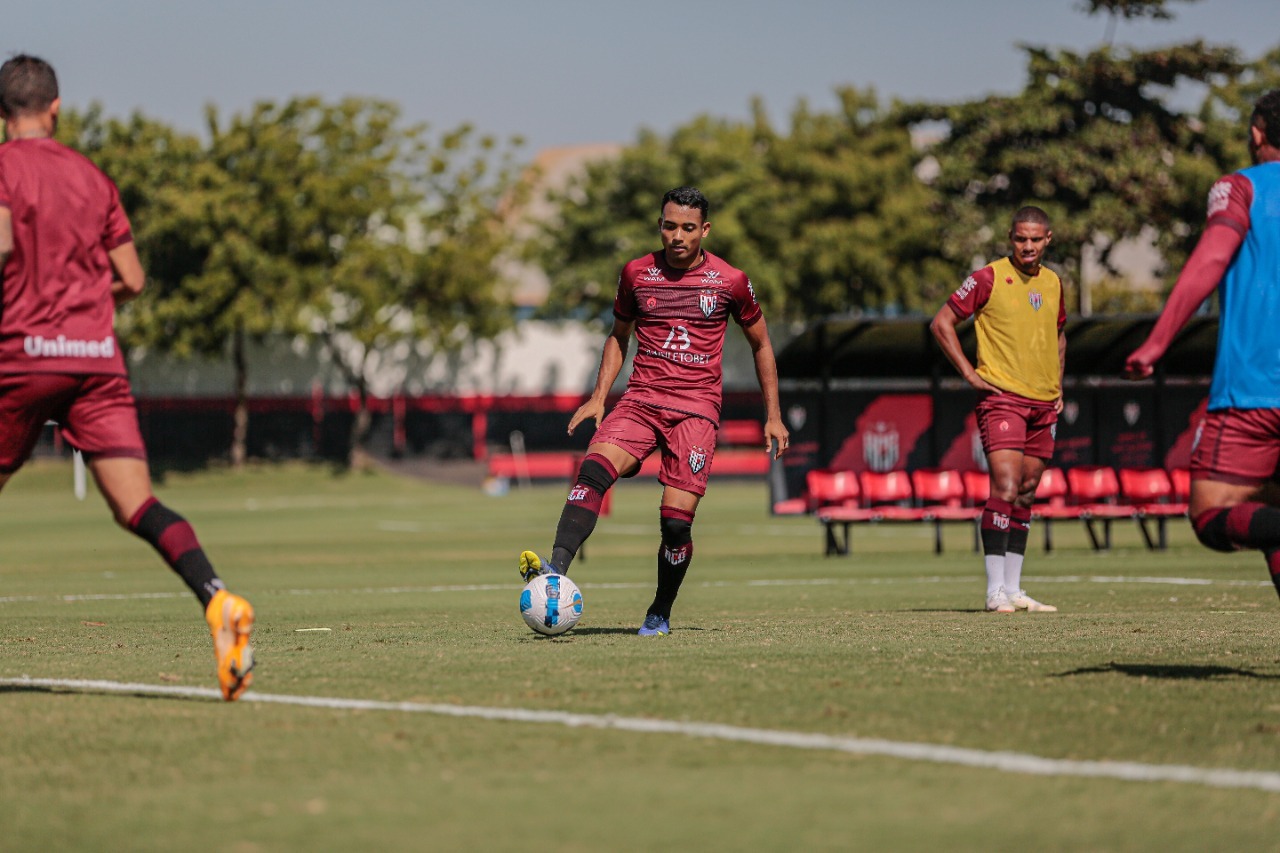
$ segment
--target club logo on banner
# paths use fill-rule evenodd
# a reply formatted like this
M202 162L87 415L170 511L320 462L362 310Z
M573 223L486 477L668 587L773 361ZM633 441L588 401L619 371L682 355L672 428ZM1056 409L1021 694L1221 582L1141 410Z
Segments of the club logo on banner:
M1073 401L1066 401L1064 405L1062 413L1063 417L1067 424L1073 424L1077 421L1079 414L1079 406L1077 402Z
M807 411L802 405L792 405L788 410L787 415L788 420L793 430L802 430L807 420Z
M900 457L900 436L894 425L878 421L873 427L863 434L863 443L864 459L871 471L882 472L893 470Z
M1123 416L1127 424L1132 427L1137 423L1141 413L1140 405L1137 402L1131 401L1125 404L1123 408Z
M705 450L698 446L692 447L687 460L692 472L696 474L700 473L706 465L707 459L707 454Z
M713 314L717 305L718 298L716 293L712 291L701 291L699 298L699 306L705 318L710 318Z

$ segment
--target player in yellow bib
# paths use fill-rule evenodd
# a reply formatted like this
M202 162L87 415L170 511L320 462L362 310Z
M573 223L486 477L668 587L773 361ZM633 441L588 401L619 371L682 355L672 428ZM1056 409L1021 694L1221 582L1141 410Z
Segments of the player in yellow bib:
M1041 262L1052 237L1048 215L1038 207L1026 206L1015 212L1009 234L1014 253L970 274L930 323L932 334L963 379L983 394L975 411L990 474L990 496L982 514L981 531L987 580L986 610L1000 613L1057 611L1055 607L1034 600L1020 587L1035 491L1053 453L1057 416L1062 408L1062 375L1065 362L1065 303L1061 279ZM955 333L957 324L973 316L977 338L977 367L970 364Z

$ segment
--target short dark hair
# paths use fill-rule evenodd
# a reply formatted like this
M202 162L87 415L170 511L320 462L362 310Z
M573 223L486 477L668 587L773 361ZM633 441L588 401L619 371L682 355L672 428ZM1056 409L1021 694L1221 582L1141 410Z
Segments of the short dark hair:
M700 211L704 222L708 219L709 202L699 189L689 186L682 186L670 190L664 194L660 207L660 214L666 204L670 202L682 207L696 208Z
M0 65L0 113L7 117L15 117L25 114L43 112L59 97L57 78L53 69L46 61L30 55L18 54Z
M1024 206L1015 212L1012 219L1011 228L1015 228L1020 223L1029 223L1041 225L1047 230L1051 230L1049 215L1042 209L1035 206Z
M1280 89L1274 89L1261 96L1256 103L1251 116L1250 122L1252 126L1256 126L1261 129L1268 144L1273 147L1280 148Z

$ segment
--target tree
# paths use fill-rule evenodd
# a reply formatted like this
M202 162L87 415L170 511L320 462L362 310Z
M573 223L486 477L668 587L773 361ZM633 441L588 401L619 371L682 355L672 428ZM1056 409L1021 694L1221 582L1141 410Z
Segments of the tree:
M606 316L620 264L657 247L658 202L663 191L682 184L698 185L712 201L710 249L751 274L757 294L775 316L796 319L829 312L913 309L933 293L919 283L939 278L929 202L932 191L913 174L921 158L913 149L908 127L878 105L873 92L839 89L841 108L836 114L814 113L802 101L794 111L788 133L776 131L757 101L752 122L740 123L702 116L665 138L647 131L616 160L591 163L582 179L556 198L558 215L546 230L541 256L553 279L547 313Z
M1084 55L1027 46L1028 81L1022 93L951 106L921 105L903 110L908 121L945 121L949 135L933 150L941 168L936 185L945 197L942 207L946 229L943 252L960 265L1003 252L1008 217L1020 205L1033 203L1045 208L1053 219L1056 249L1070 277L1079 282L1080 258L1085 244L1095 247L1100 263L1114 275L1109 256L1119 241L1154 232L1158 250L1172 268L1179 267L1192 246L1203 214L1203 196L1214 179L1233 163L1236 155L1210 115L1194 116L1178 112L1167 105L1164 96L1183 83L1219 84L1234 77L1242 69L1234 49L1195 43L1145 51L1101 47ZM1094 4L1095 9L1131 9L1136 16L1165 4L1132 2ZM1082 309L1088 311L1087 295L1082 295Z

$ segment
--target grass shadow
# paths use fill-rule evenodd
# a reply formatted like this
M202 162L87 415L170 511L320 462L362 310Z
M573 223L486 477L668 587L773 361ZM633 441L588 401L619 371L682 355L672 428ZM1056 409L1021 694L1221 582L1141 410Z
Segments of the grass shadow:
M1075 669L1052 675L1058 678L1081 675L1116 673L1133 677L1173 680L1218 680L1235 677L1265 680L1276 680L1280 675L1261 673L1242 668L1208 665L1122 664L1113 661L1100 665Z

